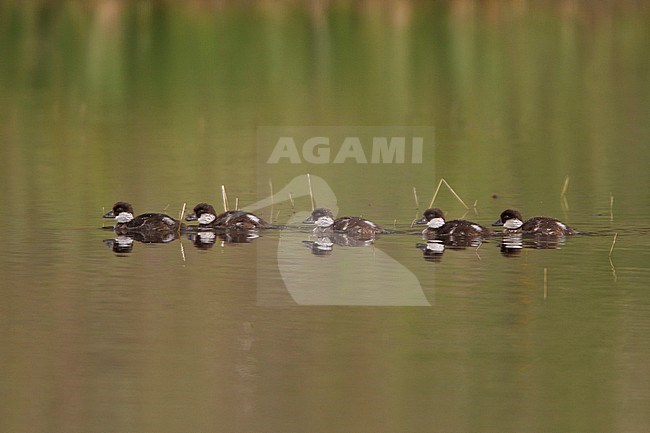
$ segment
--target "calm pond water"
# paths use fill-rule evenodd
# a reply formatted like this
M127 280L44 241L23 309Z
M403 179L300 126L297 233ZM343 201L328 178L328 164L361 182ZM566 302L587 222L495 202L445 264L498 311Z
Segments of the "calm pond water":
M0 3L0 218L8 226L0 256L0 400L0 431L285 432L324 431L531 431L643 432L650 430L650 169L650 38L650 7L636 2L409 2L251 2L85 2L7 1ZM204 200L221 209L221 184L226 186L231 208L236 201L288 229L267 231L243 244L219 238L208 246L185 236L165 244L134 243L128 252L110 249L116 237L100 217L118 199L132 202L137 213L164 211L174 216ZM489 226L506 207L519 208L525 216L554 215L587 234L571 237L556 249L523 248L517 255L503 255L497 238L465 249L447 248L442 255L424 255L419 230L410 224L427 207L442 177L468 205L468 212L444 185L434 201L453 218L464 217ZM312 209L305 174L311 173L317 205L336 206L339 214L362 215L396 231L365 247L334 245L330 254L315 254L309 229L296 224ZM307 162L298 139L300 163L270 164L267 139L290 134L331 137L331 157L322 164ZM409 137L405 162L372 163L370 137L392 134ZM347 135L361 139L368 164L351 157L341 164L333 162ZM416 126L433 133L424 141L421 162L412 162L409 128Z

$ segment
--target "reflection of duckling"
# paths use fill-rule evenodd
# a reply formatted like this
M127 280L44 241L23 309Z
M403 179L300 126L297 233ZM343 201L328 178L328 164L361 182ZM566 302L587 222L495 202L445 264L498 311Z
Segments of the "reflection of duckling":
M420 249L423 253L423 257L425 261L440 262L444 253L445 249L445 245L440 241L432 240L434 241L429 241L425 244L421 243L416 244L416 247Z
M104 243L114 250L113 251L122 253L131 252L135 241L147 244L168 243L178 239L178 232L145 231L141 232L136 231L134 232L129 232L128 235L122 234L118 234L117 238L104 240Z
M334 219L331 209L321 208L316 208L311 214L303 223L306 224L315 224L316 228L315 232L325 232L328 230L332 230L337 233L344 233L348 235L366 238L370 238L382 233L386 233L386 231L378 225L373 222L360 217L343 217Z
M537 237L528 239L524 238L523 244L524 248L543 249L558 249L565 244L566 238L565 236L552 236L550 237Z
M351 235L343 233L332 233L331 238L335 244L339 246L352 247L364 247L368 246L373 245L375 240L374 237L369 236L357 235Z
M136 241L143 243L167 243L172 242L178 238L178 232L174 231L170 232L155 232L131 232L127 235L132 238Z
M450 236L444 236L439 239L445 246L454 249L465 249L469 247L478 247L483 243L483 238L479 237L474 237L456 236L452 235Z
M572 235L578 233L562 222L554 218L546 217L534 217L529 219L524 222L522 215L518 210L508 209L501 213L500 218L492 225L504 227L504 232L518 232L527 235L536 235L555 236Z
M204 250L210 249L214 246L216 241L217 235L214 231L209 230L205 230L194 233L188 233L187 237L193 244L196 248Z
M329 237L319 237L314 241L303 241L302 244L307 247L311 249L312 254L319 256L330 255L332 254L333 247L334 243L330 239Z
M520 255L523 247L523 239L521 233L505 233L499 245L501 253L505 256L511 257Z
M260 235L253 231L243 230L231 230L227 230L218 232L219 239L226 243L251 243L256 239L260 237Z
M455 236L458 238L464 237L468 238L487 237L492 235L492 230L470 221L464 220L459 220L445 221L443 212L437 208L430 208L425 211L422 218L416 224L427 224L428 228L423 231L423 237L426 239L434 239L447 236Z
M522 249L557 249L564 245L566 238L565 236L545 236L525 237L522 233L514 232L505 233L499 245L502 253L509 255L516 255L520 254Z
M102 216L105 218L113 218L117 221L114 229L117 234L130 234L135 232L146 233L156 233L177 232L184 227L180 222L165 214L157 213L147 213L134 217L132 205L126 202L117 202L110 211Z
M133 248L134 238L127 236L119 236L114 239L107 239L103 241L104 243L116 253L130 253Z
M252 230L272 228L270 224L252 213L238 210L232 211L227 211L218 215L213 206L206 203L199 203L194 208L192 213L187 215L186 221L199 221L199 228L214 228L233 229Z
M188 234L188 239L190 239L195 247L201 249L209 249L213 247L218 239L225 243L249 243L260 236L255 232L253 231L233 229L235 230L203 230L193 233Z

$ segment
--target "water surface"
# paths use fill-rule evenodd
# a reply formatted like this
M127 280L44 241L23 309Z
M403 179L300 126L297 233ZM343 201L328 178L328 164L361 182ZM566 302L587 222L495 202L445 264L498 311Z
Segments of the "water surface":
M650 392L650 238L646 216L650 208L650 129L648 7L627 1L614 4L474 2L303 5L174 3L4 2L0 7L0 185L0 218L8 225L0 255L1 430L18 431L648 431ZM397 231L362 249L335 245L330 255L315 255L302 242L314 240L306 228L264 232L250 243L217 242L209 249L197 248L186 236L166 244L135 244L129 253L115 253L102 241L115 238L100 216L118 199L133 202L136 212L164 211L176 217L183 207L207 200L219 208L221 184L246 207L265 197L269 179L277 192L294 179L291 172L262 177L256 140L259 126L419 125L435 127L435 147L425 148L421 167L388 165L379 169L305 165L305 171L325 179L336 195L341 214L362 215ZM552 215L589 234L572 237L557 249L523 249L518 256L503 256L496 239L465 249L448 249L434 261L415 246L423 241L410 222L427 207L440 178L444 177L470 206L469 212L443 187L435 201L452 218L464 217L488 225L507 207L519 208L525 216ZM419 283L418 305L380 306L345 301L400 295L410 280ZM286 199L258 213L282 225L292 219L292 206ZM306 302L290 289L304 290L331 278L338 302L321 290ZM296 197L293 211L310 211L309 196Z

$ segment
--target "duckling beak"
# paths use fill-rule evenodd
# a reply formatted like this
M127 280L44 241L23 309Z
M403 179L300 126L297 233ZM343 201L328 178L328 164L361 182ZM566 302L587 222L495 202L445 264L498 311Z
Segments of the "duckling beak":
M198 220L197 215L193 213L189 213L186 217L185 220L189 222L190 221L194 221Z
M104 217L102 218L115 218L115 216L113 210L111 210L102 216Z
M500 218L496 220L492 225L493 226L503 226L504 224L501 220Z
M427 224L427 222L428 222L424 216L421 219L417 220L415 224Z
M315 222L313 218L313 215L311 215L301 223L306 224L314 224Z

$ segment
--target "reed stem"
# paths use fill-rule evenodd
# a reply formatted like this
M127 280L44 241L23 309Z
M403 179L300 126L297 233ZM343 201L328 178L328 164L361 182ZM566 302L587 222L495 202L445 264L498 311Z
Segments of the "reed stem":
M311 207L312 213L315 208L315 205L313 193L311 179L310 175L308 172L307 176L309 191L311 203Z
M444 178L441 178L440 182L438 184L433 197L429 206L429 208L433 207L433 204L438 193L441 185L444 183L445 185L467 210L471 209L467 206L467 205L460 197Z
M568 188L569 182L570 179L568 175L567 175L565 179L565 180L561 194L561 197L564 197L566 194Z
M413 191L416 207L417 210L419 210L419 202L417 194L416 188L417 187L413 186Z
M271 225L273 220L274 204L274 199L273 186L272 179L269 179L270 196L271 202L270 215L270 219L269 223L271 223Z
M182 209L181 210L179 214L178 231L179 238L181 233L182 223L183 219L186 208L186 203L183 203ZM183 260L184 258L184 252L183 254Z
M224 212L227 212L228 210L228 203L227 196L225 188L225 185L221 185L222 198L224 210Z
M182 209L181 210L179 214L179 221L182 221L186 208L186 203L183 203Z
M615 233L615 234L609 253L609 257L611 257L613 252L614 247L617 239L617 233Z

